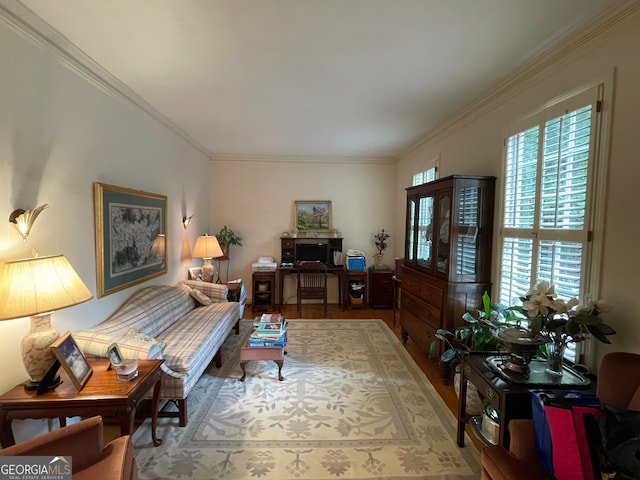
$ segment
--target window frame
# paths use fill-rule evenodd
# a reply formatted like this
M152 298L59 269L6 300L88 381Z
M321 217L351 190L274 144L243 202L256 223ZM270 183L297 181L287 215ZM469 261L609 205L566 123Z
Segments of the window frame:
M599 298L603 250L604 225L610 121L610 107L612 103L612 78L608 80L600 79L548 101L533 112L507 125L505 129L501 167L502 174L499 184L497 200L497 212L499 221L494 264L496 301L499 297L501 289L503 254L503 247L507 236L505 230L512 232L516 229L504 229L505 202L505 188L508 147L510 137L537 125L544 131L547 120L559 117L568 112L574 111L592 102L584 99L596 97L595 107L592 113L592 124L589 151L593 153L593 164L589 168L585 214L585 227L588 237L584 243L584 268L580 275L580 302L585 303ZM593 357L593 342L583 342L577 345L575 360L582 362ZM535 216L540 210L540 169L537 173ZM543 144L539 142L537 162L540 168ZM533 246L532 261L537 263L537 246ZM533 240L537 244L545 239L538 237ZM544 138L543 134L539 134L540 141ZM532 274L531 283L536 282Z

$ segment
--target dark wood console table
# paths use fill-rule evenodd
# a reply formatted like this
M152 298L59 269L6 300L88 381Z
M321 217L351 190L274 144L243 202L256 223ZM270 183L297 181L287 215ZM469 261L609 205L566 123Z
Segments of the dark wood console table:
M66 418L76 416L87 417L97 415L119 418L122 435L133 434L134 420L137 406L149 390L153 387L152 414L152 437L154 446L159 446L163 440L156 438L156 429L162 373L160 366L165 360L139 360L139 374L135 379L125 382L116 380L115 371L111 369L107 370L110 363L106 360L88 361L93 369L93 373L82 390L78 392L66 373L61 370L60 375L63 382L56 389L40 395L24 389L22 383L0 396L0 442L4 448L16 444L11 425L13 419L59 418L62 426L66 425Z
M459 397L459 403L457 429L457 443L459 447L464 447L465 424L472 419L466 412L466 403L467 381L472 382L477 388L479 393L499 412L499 434L498 443L508 449L509 439L507 427L509 420L516 418L532 418L531 391L536 389L585 390L591 393L595 392L595 379L587 379L576 374L563 380L566 374L557 378L549 378L549 384L542 381L538 383L522 383L505 380L487 360L492 355L482 354L463 355L461 370L461 383ZM584 381L572 381L576 379L584 378Z

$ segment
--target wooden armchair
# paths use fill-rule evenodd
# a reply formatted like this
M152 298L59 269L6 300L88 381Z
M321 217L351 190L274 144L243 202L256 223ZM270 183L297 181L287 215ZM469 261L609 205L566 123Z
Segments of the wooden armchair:
M327 268L325 264L319 261L301 261L298 265L298 276L297 297L298 315L301 316L302 299L319 299L323 300L324 314L325 318L327 315Z
M74 480L81 480L85 479L94 480L138 480L137 467L133 453L133 446L129 435L117 438L105 445L103 437L103 425L101 417L97 416L52 431L29 439L12 446L0 450L0 456L59 456L72 457L72 475Z
M492 446L484 447L481 453L482 473L481 480L507 480L511 479L526 480L538 480L550 478L549 474L536 463L536 454L534 445L533 424L531 420L515 419L509 422L510 441L509 452L501 446ZM603 402L621 408L640 411L640 354L621 352L614 352L605 355L602 360L598 374L596 395Z

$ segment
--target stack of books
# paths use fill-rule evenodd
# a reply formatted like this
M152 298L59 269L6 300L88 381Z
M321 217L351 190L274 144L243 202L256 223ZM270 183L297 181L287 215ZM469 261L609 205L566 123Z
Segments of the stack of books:
M249 338L248 342L248 346L261 346L282 347L286 346L286 339L287 321L279 314L263 314L259 319L254 331Z

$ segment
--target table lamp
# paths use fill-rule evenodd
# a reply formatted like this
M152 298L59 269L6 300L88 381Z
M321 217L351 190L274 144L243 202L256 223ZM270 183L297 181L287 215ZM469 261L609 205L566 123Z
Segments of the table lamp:
M202 270L203 280L207 282L212 282L216 272L215 268L211 262L211 259L223 256L222 250L216 237L206 234L197 238L192 256L196 258L203 258L203 265Z
M63 255L57 255L19 260L7 262L0 268L0 321L31 316L31 329L21 341L21 350L23 363L30 378L25 384L25 389L37 389L40 382L56 360L49 346L61 335L51 324L51 312L82 303L92 298L92 294Z

